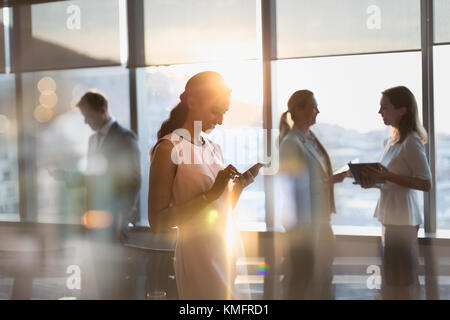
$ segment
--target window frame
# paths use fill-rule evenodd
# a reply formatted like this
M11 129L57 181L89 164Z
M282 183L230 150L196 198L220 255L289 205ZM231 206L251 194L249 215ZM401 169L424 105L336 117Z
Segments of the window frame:
M426 147L433 177L433 185L435 185L435 152L433 70L433 45L445 45L445 43L435 44L433 40L433 0L421 0L421 50L392 51L397 52L422 51L422 89L423 121L429 135L429 142ZM263 128L268 130L267 142L270 151L271 130L276 122L273 118L272 95L271 63L276 55L276 0L255 0L260 2L261 15L257 17L260 21L262 27L257 40L262 43L263 93ZM137 134L137 98L136 67L142 66L146 56L140 55L144 46L144 21L142 3L127 0L128 34L128 49L129 57L127 66L129 70L130 104L131 129ZM26 161L19 160L19 210L21 221L28 221L33 220L33 205L32 196L25 193L26 185L34 182L24 179L26 170L30 170ZM21 122L23 110L23 100L21 96L21 73L16 71L16 108L18 123L18 158L23 160L27 145L22 131L23 126ZM425 233L436 233L436 193L433 187L430 192L424 194ZM13 48L20 44L15 26L20 25L20 7L40 3L53 2L42 0L24 1L17 5L11 5L14 20L11 42ZM270 231L273 226L273 204L272 195L273 185L270 176L265 176L266 208L266 229ZM378 52L362 53L363 54L373 54ZM11 60L16 58L11 54ZM14 66L14 60L10 63ZM384 51L378 53L389 53Z

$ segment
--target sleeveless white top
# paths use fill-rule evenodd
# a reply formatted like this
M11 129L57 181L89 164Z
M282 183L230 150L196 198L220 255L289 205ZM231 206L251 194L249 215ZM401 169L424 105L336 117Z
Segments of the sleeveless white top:
M249 299L250 295L238 294L234 287L236 260L238 256L243 256L243 249L240 235L231 209L230 196L232 181L219 199L213 202L200 212L192 214L193 218L182 225L178 226L178 236L174 263L177 285L180 299L231 299L242 298ZM170 141L174 146L171 157L173 162L177 164L176 174L173 183L171 205L176 206L184 203L210 190L219 171L224 168L224 159L220 146L203 136L204 144L200 146L193 143L172 132L161 139ZM246 268L240 268L239 273L246 274Z

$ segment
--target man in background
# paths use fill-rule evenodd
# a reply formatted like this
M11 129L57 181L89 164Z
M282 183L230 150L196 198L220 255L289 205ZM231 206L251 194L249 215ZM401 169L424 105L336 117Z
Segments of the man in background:
M129 130L124 128L116 121L111 116L107 99L103 94L92 90L85 93L77 104L84 118L84 122L95 132L89 137L87 160L87 169L85 173L60 170L55 170L50 173L55 179L62 180L70 187L86 187L87 197L86 211L83 215L83 224L90 229L90 240L96 278L101 299L121 299L130 297L131 291L130 253L122 244L126 243L129 238L129 227L135 224L137 220L137 205L141 182L140 157L140 152L135 134Z

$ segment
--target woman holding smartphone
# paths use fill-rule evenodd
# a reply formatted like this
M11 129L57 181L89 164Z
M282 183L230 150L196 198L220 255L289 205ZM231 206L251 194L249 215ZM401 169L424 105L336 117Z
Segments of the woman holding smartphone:
M216 125L221 125L223 118L229 107L231 91L219 73L207 71L197 74L188 80L184 91L180 96L180 102L171 112L169 117L162 125L158 133L158 140L151 152L148 205L148 216L151 229L155 232L161 232L177 226L177 240L174 269L180 299L219 299L248 298L248 296L238 296L233 286L235 275L235 261L239 245L239 233L233 223L231 212L244 188L254 180L250 174L242 175L231 164L225 168L222 152L219 146L204 136L201 132L211 132ZM229 183L234 179L235 183Z
M288 102L288 110L283 113L280 122L280 176L286 176L286 182L290 186L286 193L294 193L291 197L295 205L294 214L297 220L295 226L288 228L286 233L288 241L289 250L288 257L291 267L285 268L284 295L286 299L334 299L332 288L332 265L334 258L334 235L330 224L331 214L336 212L334 200L334 184L343 181L345 177L351 177L350 171L333 174L330 158L326 150L310 128L315 124L319 112L317 102L313 93L308 90L299 90L292 94ZM292 128L286 120L289 114L294 124ZM292 201L286 198L286 202Z
M419 119L417 104L413 93L407 88L403 86L398 86L383 91L380 103L380 108L378 113L382 116L384 123L392 128L392 134L385 142L384 151L381 158L381 166L377 168L365 166L362 170L362 175L360 183L363 188L380 187L380 195L374 215L383 226L382 240L383 246L383 296L388 299L409 299L414 298L418 284L417 263L417 234L419 225L423 223L422 214L419 205L417 190L428 192L431 187L431 172L427 159L424 145L427 141L427 134ZM385 183L377 186L372 182L374 178L384 179Z

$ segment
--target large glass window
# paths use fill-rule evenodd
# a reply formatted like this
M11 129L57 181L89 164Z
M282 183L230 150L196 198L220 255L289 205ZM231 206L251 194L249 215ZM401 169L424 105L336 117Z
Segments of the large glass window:
M393 86L404 85L410 88L415 95L420 107L422 99L421 84L421 52L408 53L380 54L319 58L292 59L273 62L274 86L274 98L273 102L274 119L278 119L282 112L287 111L287 102L291 94L300 89L308 89L313 91L318 101L319 114L315 125L311 128L317 135L329 153L334 170L340 169L349 162L357 159L361 162L377 162L381 158L383 141L391 134L378 113L381 94L383 90ZM378 226L378 222L372 217L379 194L378 189L362 190L359 186L353 185L351 179L346 179L343 183L335 185L335 196L337 212L332 221L333 225ZM421 115L421 106L418 111Z
M280 113L285 110L287 98L297 89L308 88L316 92L321 112L315 130L329 151L336 169L357 158L361 161L374 161L380 157L382 141L389 133L377 116L380 92L387 87L404 84L412 89L421 106L421 61L420 50L420 0L341 0L275 0L276 54L272 63L273 123L277 125ZM26 175L35 172L28 194L36 193L38 221L70 221L79 208L81 192L66 189L48 175L47 168L63 167L75 169L83 167L90 131L73 105L85 90L94 87L107 94L115 117L126 127L130 126L128 72L118 67L73 70L73 68L120 65L124 23L124 0L69 0L14 7L20 12L20 50L11 54L14 71L23 70L24 139L27 163ZM262 103L261 66L258 60L260 40L260 0L191 0L185 1L145 0L143 4L145 53L145 63L151 67L137 69L138 126L143 165L143 180L141 198L141 223L146 223L148 182L149 152L161 123L176 103L187 79L201 70L216 70L223 74L232 87L233 102L222 127L215 130L210 136L222 146L227 163L235 164L241 171L246 169L264 153L262 138ZM339 212L332 223L342 225L375 225L376 221L371 217L378 195L376 190L361 191L349 181L336 187L336 198ZM242 196L239 206L241 221L263 222L265 213L263 179L259 178ZM445 126L441 117L436 120L437 143L438 211L440 216L446 207L442 189L445 185ZM442 113L445 105L445 47L435 47L435 76L436 112ZM446 43L450 40L447 18L450 7L446 0L434 0L435 43ZM0 9L0 73L3 68L3 15ZM381 53L402 50L413 51L406 53ZM43 72L58 69L67 70Z
M420 0L370 0L366 1L354 0L343 0L339 1L329 0L310 1L306 0L276 0L277 48L277 58L289 58L313 56L343 54L379 52L416 49L420 49Z
M450 112L449 108L450 102L450 93L449 89L450 73L450 46L447 45L443 46L434 46L434 100L436 155L436 185L437 217L437 227L441 229L450 229L450 194L448 193L450 186L450 127L447 122L450 117Z
M183 91L187 80L192 76L200 71L211 70L221 73L232 89L232 97L230 109L226 114L222 126L216 128L210 135L211 139L221 145L225 160L225 164L234 164L239 170L244 171L259 160L262 160L263 151L261 72L261 65L257 61L205 64L176 65L165 67L153 67L138 69L138 124L144 176L141 192L141 201L142 223L147 224L147 206L149 159L150 148L156 143L156 134L160 127L162 122L167 118L170 111L179 101L179 96ZM263 224L265 217L265 199L263 183L263 179L260 175L253 184L244 191L237 207L241 229L253 228L257 224Z
M184 1L146 0L144 4L145 20L145 52L147 65L162 65L227 60L255 59L257 55L257 39L256 32L257 28L256 11L257 1L253 0L242 1L238 0L188 0Z
M21 15L20 34L21 46L15 55L20 57L21 64L17 67L27 71L97 66L120 65L120 33L119 0L99 0L95 1L83 0L76 1L65 1L48 3L19 7ZM31 28L23 28L28 22Z
M80 223L81 214L85 211L85 188L68 189L65 183L54 180L48 170L57 169L84 171L86 166L86 159L89 135L93 133L85 123L80 111L75 106L82 94L89 89L94 88L105 94L108 98L112 116L123 126L129 128L130 118L128 71L120 67L106 68L86 69L29 73L23 74L24 119L25 123L24 131L26 142L28 146L26 158L28 166L33 168L28 178L30 182L36 180L35 186L29 182L27 192L35 194L37 221L41 222Z
M5 67L5 54L4 33L3 11L3 9L0 9L0 72L3 72Z
M450 2L447 0L433 0L434 12L434 43L446 43L450 42L450 22L449 18L450 14Z
M18 175L17 136L18 128L16 119L15 98L15 79L14 75L1 75L0 78L0 164L0 221L19 221L19 200Z

